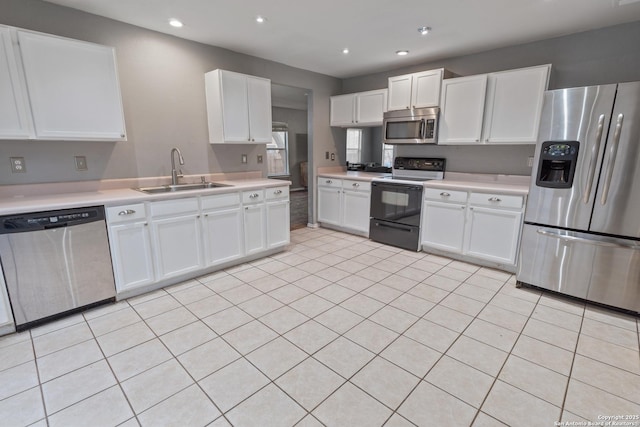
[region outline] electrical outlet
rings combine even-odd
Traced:
[[[77,171],[87,171],[88,169],[87,163],[86,156],[74,156],[75,163],[75,167]]]
[[[26,165],[24,157],[10,157],[11,167],[12,174],[13,173],[26,173]]]
[[[248,158],[246,154],[242,154],[241,157],[241,162],[242,164],[246,164],[248,162]]]
[[[527,166],[529,167],[533,167],[534,159],[534,157],[528,157],[527,162]]]
[[[331,161],[335,161],[335,153],[331,153]]]
[[[263,163],[263,156],[261,155],[257,155],[257,163],[259,164]]]

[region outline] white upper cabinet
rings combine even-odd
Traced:
[[[331,103],[330,126],[351,127],[378,126],[382,125],[383,118],[383,114],[386,110],[387,100],[387,89],[376,90],[336,96],[330,98]]]
[[[547,88],[549,78],[550,64],[533,67],[445,80],[442,84],[442,106],[438,144],[535,144],[537,137],[544,92]]]
[[[126,140],[126,135],[114,48],[30,31],[6,27],[0,27],[2,41],[0,51],[0,116],[0,138],[25,138],[49,140]]]
[[[436,107],[440,104],[441,85],[443,80],[444,73],[444,69],[435,69],[406,75],[391,77],[388,80],[388,90],[389,90],[387,107],[389,111],[396,110],[401,110],[413,108]]]
[[[28,102],[26,98],[26,90],[24,86],[24,80],[20,73],[13,47],[12,36],[9,28],[0,26],[0,138],[7,139],[28,139],[32,133],[32,127],[31,120],[28,109]]]
[[[205,74],[206,97],[209,129],[209,139],[211,144],[236,143],[267,143],[271,141],[272,124],[271,107],[271,81],[267,79],[247,75],[218,69]]]
[[[330,97],[330,126],[350,126],[354,124],[355,118],[355,105],[356,94],[348,94],[344,95],[339,95]]]
[[[444,80],[442,84],[442,107],[439,122],[439,129],[438,144],[474,144],[479,143],[481,138],[487,79],[487,75],[474,75],[476,76],[463,77]]]
[[[543,101],[543,95],[548,85],[550,65],[540,66],[488,74],[487,95],[483,131],[484,143],[531,144],[536,143]]]

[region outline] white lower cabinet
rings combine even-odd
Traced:
[[[202,256],[202,245],[199,215],[197,211],[167,218],[152,218],[152,231],[154,243],[157,275],[158,281],[198,270],[203,267]]]
[[[205,266],[213,266],[241,258],[244,254],[243,223],[243,216],[239,192],[221,195],[203,197],[201,201],[203,213],[202,218],[205,255]]]
[[[334,226],[340,230],[368,236],[369,232],[370,212],[371,183],[366,181],[346,180],[318,177],[318,221],[324,225]]]
[[[444,203],[432,201],[426,201],[423,206],[422,239],[422,245],[436,248],[457,253],[462,253],[464,238],[464,231],[466,208],[466,204],[450,203]]]
[[[482,260],[491,262],[495,266],[511,268],[515,267],[523,216],[524,200],[522,196],[472,192],[429,189],[425,189],[425,198],[422,215],[421,242],[424,249],[430,248],[454,254],[460,254],[473,260]]]
[[[286,245],[290,243],[290,207],[288,187],[278,187],[265,190],[266,196],[266,228],[267,248],[270,249]]]
[[[273,252],[289,243],[290,239],[289,210],[289,186],[277,186],[272,188],[203,196],[197,196],[111,207],[106,208],[112,258],[118,295],[127,297],[186,278],[214,270],[216,266],[224,267]],[[0,331],[2,327],[2,309],[0,292]]]
[[[370,212],[370,192],[363,192],[343,190],[342,197],[342,225],[347,228],[367,233],[369,232]]]
[[[341,211],[342,180],[319,177],[318,180],[318,221],[324,224],[340,225],[342,216]]]
[[[121,292],[155,283],[155,277],[150,232],[146,215],[145,204],[138,204],[107,208],[106,212],[109,225],[108,229],[109,233],[112,258],[117,291]]]
[[[251,255],[262,251],[266,249],[265,205],[264,204],[264,190],[257,191],[246,191],[242,193],[243,203],[244,232],[245,234],[245,251],[246,255]]]

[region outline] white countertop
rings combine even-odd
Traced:
[[[27,189],[21,193],[16,193],[16,189],[6,189],[12,186],[3,186],[0,195],[0,215],[8,215],[13,214],[100,205],[113,206],[148,201],[183,198],[201,195],[212,195],[259,188],[268,188],[286,185],[291,185],[290,181],[259,178],[250,178],[246,179],[218,179],[212,182],[224,184],[229,186],[208,189],[183,191],[155,194],[147,194],[132,188],[99,188],[86,190],[87,185],[76,183],[75,187],[84,189],[86,191],[73,191],[74,183],[47,184],[48,193],[44,194]],[[164,185],[161,183],[143,186]],[[60,192],[55,192],[57,187]]]
[[[498,192],[502,194],[518,195],[527,196],[529,189],[530,176],[516,175],[482,174],[474,174],[450,172],[446,172],[444,180],[432,180],[423,182],[426,188],[457,189],[467,191],[492,192]],[[341,171],[334,170],[330,171],[319,171],[318,176],[339,179],[349,179],[365,181],[370,181],[376,178],[387,176],[390,174],[353,171]]]

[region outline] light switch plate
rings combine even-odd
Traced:
[[[257,163],[259,164],[263,163],[263,156],[261,155],[257,155]]]
[[[533,167],[534,160],[534,156],[533,158],[532,156],[527,158],[527,166],[529,167]]]
[[[88,170],[86,156],[74,156],[75,162],[75,166],[77,171],[84,171]]]
[[[241,163],[246,164],[248,161],[247,155],[246,154],[242,154],[241,157]]]
[[[11,169],[12,173],[26,173],[26,165],[24,157],[10,157]]]

